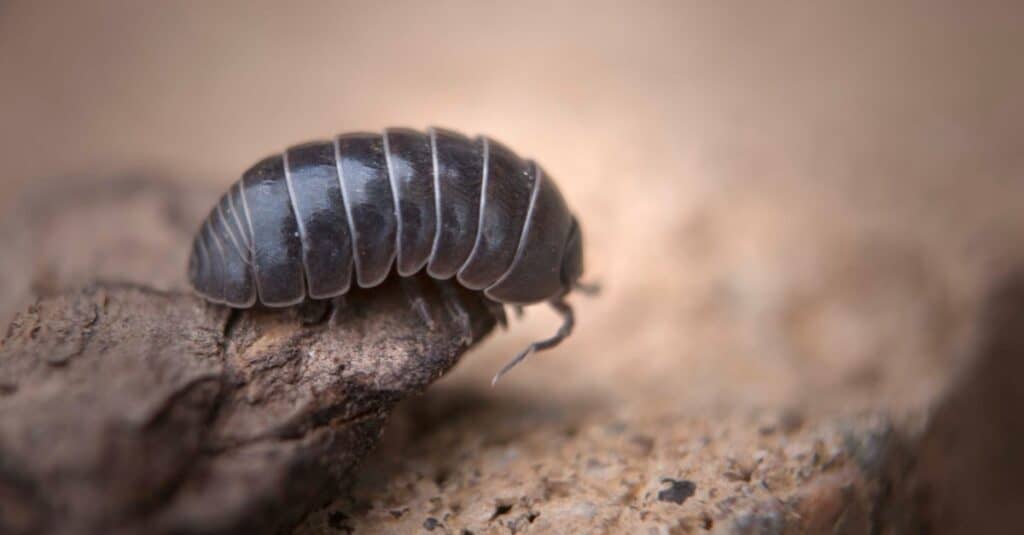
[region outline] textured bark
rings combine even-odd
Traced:
[[[176,189],[132,180],[105,187],[106,194],[79,197],[75,203],[42,194],[51,209],[19,211],[34,217],[17,222],[29,242],[63,244],[22,250],[25,267],[53,266],[65,269],[36,269],[32,286],[21,293],[35,303],[14,317],[0,346],[0,533],[186,533],[271,532],[291,525],[347,484],[354,465],[372,448],[394,402],[420,391],[454,365],[465,350],[491,330],[495,320],[475,294],[461,292],[459,298],[470,313],[470,326],[456,320],[438,291],[427,292],[436,326],[431,331],[412,310],[395,280],[378,288],[353,292],[332,326],[329,304],[316,302],[284,311],[257,310],[237,312],[208,304],[184,290],[177,274],[183,264],[168,265],[163,247],[187,248],[187,229],[199,211],[151,209],[190,205]],[[136,260],[115,281],[86,282],[111,275],[100,261],[95,269],[66,269],[85,258],[100,258],[130,256]],[[153,245],[138,234],[140,227],[160,230]],[[163,290],[146,286],[147,271]]]

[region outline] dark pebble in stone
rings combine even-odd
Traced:
[[[692,481],[686,480],[677,480],[669,478],[663,478],[661,483],[668,483],[669,487],[660,491],[657,496],[658,500],[682,504],[690,497],[694,495],[697,486]]]

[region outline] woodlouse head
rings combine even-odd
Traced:
[[[573,218],[572,226],[567,240],[561,266],[561,280],[565,293],[567,293],[580,285],[579,280],[582,275],[584,267],[583,262],[583,239],[581,230],[579,225],[575,218]]]

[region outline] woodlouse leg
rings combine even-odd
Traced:
[[[329,301],[331,310],[329,321],[329,325],[332,327],[336,326],[341,323],[341,318],[347,310],[347,304],[346,295],[343,294],[333,298]]]
[[[300,321],[305,325],[312,325],[321,324],[325,319],[329,319],[329,315],[332,311],[331,301],[309,300],[299,305],[297,310]]]
[[[442,300],[449,315],[460,327],[463,333],[463,339],[464,343],[470,343],[472,340],[472,329],[469,314],[463,304],[458,290],[451,281],[436,280],[436,285],[439,289],[441,294]]]
[[[524,315],[525,307],[520,305],[515,305],[514,304],[513,309],[515,313],[516,319],[521,319]]]
[[[504,305],[499,302],[485,298],[484,301],[489,310],[503,330],[507,330],[508,326],[508,321]]]
[[[570,305],[560,298],[549,302],[549,305],[562,317],[563,322],[556,334],[550,338],[532,343],[508,363],[496,374],[492,380],[492,386],[504,375],[513,368],[535,352],[549,349],[556,346],[560,343],[572,333],[574,326],[574,315],[573,310]]]
[[[408,299],[413,309],[418,315],[425,325],[432,331],[436,329],[436,324],[424,294],[424,288],[419,277],[401,277],[400,282],[401,288]]]

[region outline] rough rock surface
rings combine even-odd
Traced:
[[[536,424],[536,415],[499,413],[486,407],[450,421],[425,421],[443,428],[418,439],[424,446],[369,466],[363,472],[374,476],[357,487],[356,495],[310,518],[298,533],[335,533],[343,524],[356,533],[410,533],[422,530],[459,534],[560,533],[867,533],[897,523],[888,510],[888,490],[909,462],[891,422],[872,414],[838,420],[785,411],[777,414],[728,414],[618,414],[610,421],[602,415]],[[501,420],[500,430],[494,429],[494,419]]]
[[[428,299],[437,326],[429,331],[393,280],[376,289],[353,292],[332,326],[329,306],[320,302],[285,311],[254,310],[239,312],[208,305],[191,294],[128,282],[96,282],[75,290],[76,277],[55,276],[26,290],[45,293],[10,323],[0,347],[0,533],[170,533],[271,532],[290,525],[345,486],[357,461],[375,444],[391,406],[408,394],[420,391],[454,365],[465,350],[492,329],[495,321],[481,301],[466,291],[459,297],[473,318],[468,325],[457,320],[436,292]],[[119,257],[121,246],[141,265],[162,257],[161,236],[175,236],[170,246],[174,252],[187,249],[184,234],[166,229],[150,241],[140,238],[139,229],[161,225],[153,204],[182,202],[158,184],[134,182],[120,194],[94,196],[65,202],[40,229],[25,221],[16,222],[34,240],[60,248],[39,247],[29,259],[34,265],[74,266],[75,259]],[[128,279],[144,280],[149,274],[139,270]],[[105,231],[87,238],[98,226]]]

